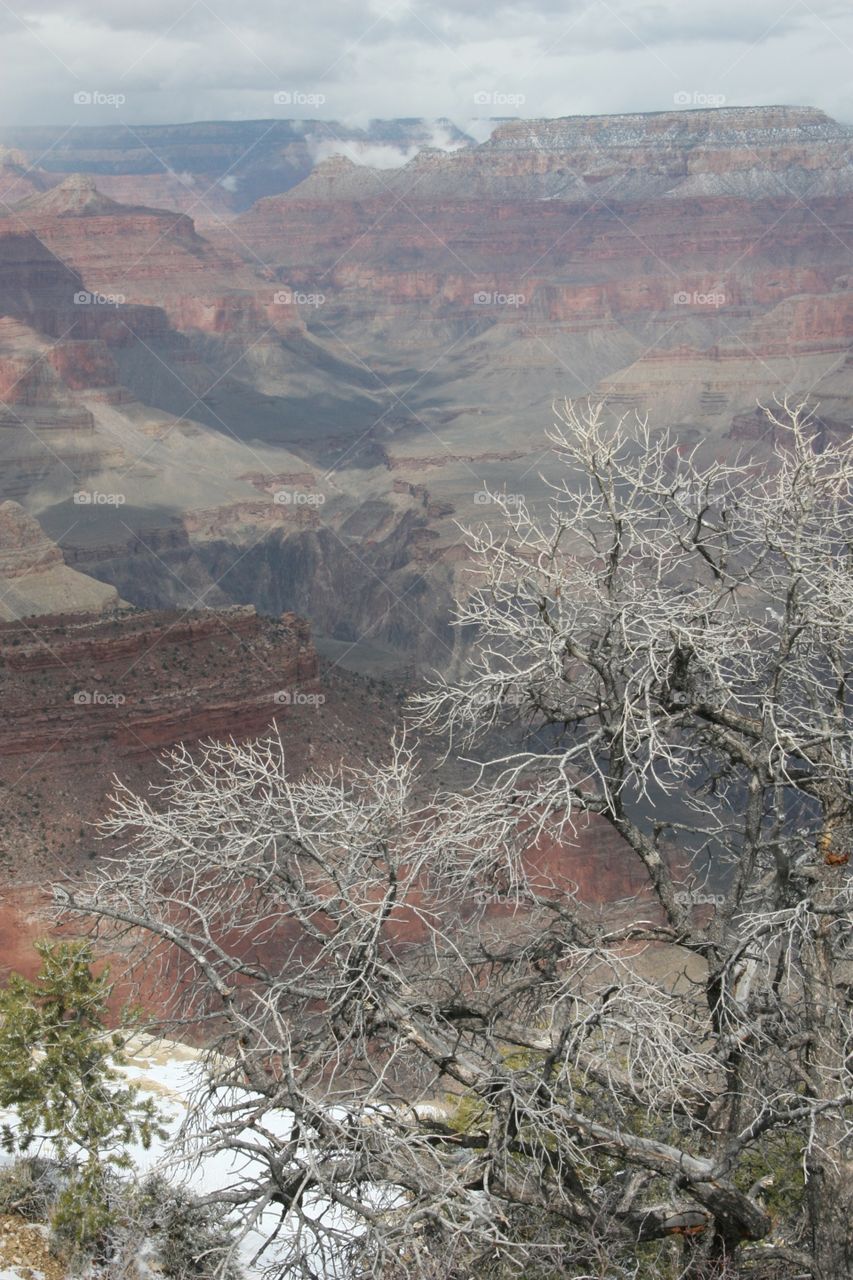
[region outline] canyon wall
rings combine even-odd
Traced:
[[[606,398],[615,413],[635,410],[722,457],[747,447],[766,457],[773,438],[754,424],[755,405],[784,392],[820,405],[820,419],[843,433],[853,416],[850,261],[853,214],[851,130],[812,108],[764,107],[505,122],[481,145],[448,131],[449,150],[430,148],[427,122],[385,122],[350,140],[397,147],[398,167],[371,168],[335,151],[334,125],[300,128],[268,122],[176,127],[156,132],[162,164],[130,147],[120,129],[76,130],[46,170],[23,182],[27,147],[50,138],[7,136],[6,173],[22,185],[0,226],[0,497],[18,501],[62,548],[68,564],[144,608],[253,604],[266,613],[304,612],[322,641],[347,646],[348,658],[451,667],[459,658],[459,636],[446,623],[450,599],[466,586],[463,526],[500,521],[495,492],[543,508],[556,467],[544,435],[561,396]],[[202,187],[249,139],[259,147],[235,191],[216,188],[237,219],[216,223],[166,189],[182,172]]]

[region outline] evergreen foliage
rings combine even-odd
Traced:
[[[108,1027],[108,1005],[113,988],[107,970],[95,973],[93,948],[86,942],[36,943],[42,966],[34,981],[15,974],[0,995],[0,1107],[15,1112],[16,1122],[0,1126],[0,1140],[7,1151],[29,1152],[46,1141],[49,1150],[69,1171],[68,1179],[55,1204],[51,1221],[55,1232],[75,1246],[86,1248],[98,1240],[110,1224],[109,1182],[117,1172],[131,1167],[130,1145],[139,1141],[146,1149],[159,1130],[154,1102],[139,1098],[137,1089],[125,1081],[118,1068],[125,1062],[125,1033]]]

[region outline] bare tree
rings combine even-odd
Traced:
[[[851,721],[848,686],[853,644],[853,447],[818,447],[804,410],[785,406],[768,415],[780,440],[774,464],[704,462],[640,420],[609,424],[602,407],[565,405],[552,441],[565,470],[543,517],[504,502],[504,532],[469,531],[478,576],[457,620],[474,633],[468,674],[421,699],[420,722],[481,761],[479,781],[465,791],[424,796],[411,752],[398,742],[387,765],[293,780],[279,741],[175,753],[169,785],[149,801],[120,790],[106,830],[127,844],[84,892],[65,893],[65,905],[135,939],[148,966],[156,956],[176,1009],[212,1020],[207,1091],[188,1126],[198,1147],[242,1153],[248,1163],[221,1196],[250,1223],[276,1209],[278,1271],[315,1276],[811,1277],[832,1280],[853,1273],[851,1020],[845,967],[850,949]],[[649,894],[602,921],[557,874],[549,881],[533,854],[544,838],[568,843],[586,814],[613,827],[646,877]],[[764,1201],[775,1163],[804,1176],[803,1226],[771,1216]]]

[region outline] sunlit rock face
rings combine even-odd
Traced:
[[[119,606],[119,597],[115,589],[68,567],[58,546],[46,536],[37,521],[26,513],[18,503],[7,501],[0,504],[0,620],[31,618],[41,615],[80,612],[97,614]]]

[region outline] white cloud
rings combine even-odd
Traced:
[[[340,141],[335,139],[312,139],[309,143],[309,152],[315,165],[333,156],[342,155],[356,164],[378,169],[391,169],[401,167],[410,161],[424,147],[430,147],[445,151],[455,151],[466,144],[453,138],[447,129],[436,123],[431,126],[424,142],[404,148],[385,143]]]
[[[332,0],[289,0],[284,16],[280,0],[206,0],[183,9],[172,0],[29,0],[24,23],[8,7],[0,12],[4,57],[0,110],[5,123],[114,123],[118,117],[134,123],[308,115],[329,119],[413,116],[464,120],[476,115],[476,93],[523,96],[523,107],[500,114],[544,115],[670,109],[677,90],[723,95],[729,103],[795,102],[817,105],[842,118],[853,119],[853,89],[849,71],[853,39],[853,9],[847,0],[665,0]],[[283,88],[324,97],[322,108],[311,112],[274,108],[273,93]],[[121,108],[74,109],[73,94],[80,89],[126,96]],[[383,151],[378,161],[389,164],[397,158]]]

